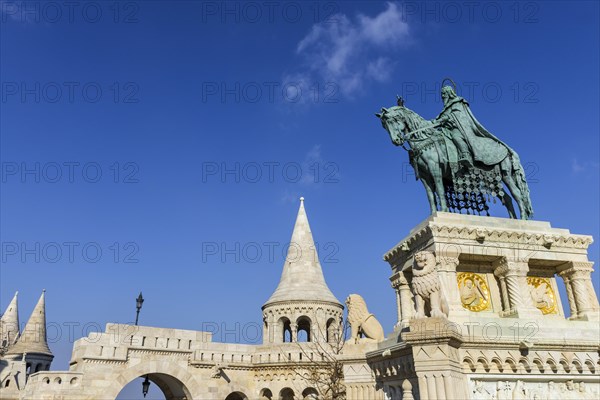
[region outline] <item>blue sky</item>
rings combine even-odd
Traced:
[[[405,151],[395,147],[372,113],[395,102],[396,93],[405,96],[407,106],[429,119],[440,113],[439,85],[445,76],[453,77],[481,123],[517,150],[529,176],[535,219],[599,238],[599,7],[597,2],[473,2],[473,6],[452,2],[285,2],[272,7],[263,3],[170,1],[80,2],[70,10],[60,3],[30,2],[26,6],[2,0],[0,35],[1,108],[0,112],[2,175],[0,305],[3,310],[16,290],[20,291],[21,320],[25,322],[43,288],[47,289],[48,320],[62,329],[50,345],[55,354],[54,370],[67,368],[71,347],[66,323],[77,322],[74,337],[103,328],[106,322],[131,322],[135,316],[135,298],[141,289],[146,299],[141,316],[142,324],[190,329],[219,326],[229,329],[261,321],[260,308],[277,285],[300,196],[306,197],[306,207],[329,286],[341,301],[350,293],[360,293],[389,332],[395,321],[394,295],[388,280],[389,268],[380,257],[429,213],[424,190],[411,173]],[[590,258],[598,261],[598,244],[590,246]],[[225,339],[253,342],[242,334]],[[598,292],[599,274],[593,273]]]

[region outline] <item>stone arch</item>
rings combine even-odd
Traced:
[[[489,372],[490,368],[490,366],[487,359],[485,357],[481,356],[477,359],[477,362],[482,365],[483,369],[487,372]]]
[[[318,395],[318,391],[313,387],[308,387],[302,391],[302,398],[308,400],[316,400],[319,398]]]
[[[311,336],[312,323],[311,319],[307,316],[302,316],[297,318],[296,322],[297,326],[297,341],[300,342],[311,342],[313,338]],[[301,340],[301,332],[304,332],[306,336],[306,340]]]
[[[519,359],[519,364],[523,370],[524,370],[528,373],[532,372],[532,368],[530,364],[528,359],[524,357],[523,357]]]
[[[561,358],[559,362],[559,363],[562,367],[562,368],[565,372],[569,373],[571,369],[571,367],[569,363],[566,359],[567,358]]]
[[[593,374],[596,372],[596,369],[594,365],[593,361],[592,361],[588,359],[588,360],[585,361],[585,364],[590,372]]]
[[[558,371],[558,367],[554,360],[550,358],[548,358],[546,362],[547,365],[549,366],[553,373],[557,373]]]
[[[248,400],[248,397],[242,392],[237,391],[229,394],[225,399],[226,400]]]
[[[536,367],[540,373],[544,373],[545,367],[544,369],[544,365],[542,361],[539,357],[537,357],[533,359],[533,363]]]
[[[572,364],[576,369],[579,374],[583,373],[583,367],[580,361],[576,359],[574,359],[572,360]]]
[[[116,398],[125,386],[137,378],[148,376],[149,381],[158,386],[165,396],[166,400],[185,398],[188,400],[194,400],[192,393],[199,393],[200,387],[192,375],[183,368],[174,363],[170,363],[165,365],[164,361],[145,361],[135,366],[126,369],[119,374],[114,376],[113,383],[105,394],[107,398]]]
[[[493,357],[491,361],[493,366],[494,366],[494,369],[501,373],[504,369],[504,367],[503,363],[501,359],[497,357]]]
[[[259,393],[259,398],[262,400],[275,400],[273,397],[272,391],[271,390],[267,388],[263,388]]]
[[[281,317],[278,322],[278,325],[279,331],[281,335],[281,340],[283,343],[292,342],[292,336],[291,323],[288,317]]]
[[[463,360],[463,366],[466,367],[467,372],[469,369],[471,372],[475,372],[476,371],[476,367],[475,363],[471,357],[465,357]]]
[[[336,326],[335,320],[336,319],[332,317],[327,320],[326,325],[326,340],[329,344],[330,343],[336,342],[336,333],[338,330]]]
[[[291,388],[287,387],[286,387],[282,389],[281,390],[279,394],[279,399],[282,400],[295,400],[295,393]]]
[[[509,357],[505,360],[505,364],[511,369],[513,373],[516,373],[518,369],[517,363],[510,357]]]

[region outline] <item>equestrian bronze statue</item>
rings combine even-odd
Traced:
[[[405,106],[402,98],[397,98],[397,106],[381,109],[381,113],[376,114],[395,145],[403,147],[409,154],[409,161],[415,172],[416,178],[422,182],[425,188],[432,213],[442,211],[475,213],[489,215],[489,201],[497,197],[506,208],[511,218],[517,218],[512,198],[517,202],[521,219],[530,219],[533,215],[529,191],[524,171],[517,153],[481,125],[472,113],[466,100],[458,95],[452,86],[443,86],[441,93],[444,105],[442,112],[432,121],[427,120]],[[504,184],[512,196],[504,189]]]

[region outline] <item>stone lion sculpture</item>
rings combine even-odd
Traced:
[[[367,341],[378,342],[384,340],[385,337],[383,328],[379,321],[375,318],[373,314],[370,314],[363,298],[357,294],[350,294],[346,300],[346,304],[348,311],[348,318],[351,328],[351,336],[349,340],[358,343],[361,341]],[[360,338],[362,334],[364,337]]]
[[[412,271],[413,275],[411,285],[411,289],[414,295],[416,312],[413,318],[424,318],[427,316],[425,310],[427,304],[431,310],[430,317],[448,317],[448,306],[439,275],[436,266],[436,259],[434,253],[427,251],[422,251],[414,254],[414,261]]]

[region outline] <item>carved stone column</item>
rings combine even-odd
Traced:
[[[571,311],[570,319],[579,319],[595,321],[600,320],[600,308],[593,285],[591,275],[593,271],[593,262],[569,262],[566,269],[562,270],[559,274],[564,280]]]
[[[501,292],[503,299],[504,310],[501,312],[501,316],[514,316],[522,318],[541,317],[541,311],[534,306],[527,281],[527,274],[529,270],[528,263],[521,261],[510,261],[503,257],[494,263],[494,275],[498,277],[501,283]]]
[[[438,270],[444,289],[448,303],[449,311],[449,318],[462,314],[464,315],[468,313],[462,306],[457,283],[457,268],[459,264],[459,260],[458,257],[440,257],[438,260]]]
[[[400,293],[400,281],[399,274],[398,274],[391,278],[391,284],[395,292],[397,309],[397,322],[394,327],[394,330],[400,330],[403,328],[402,323],[402,305]]]
[[[395,290],[396,294],[397,308],[397,322],[395,326],[395,330],[400,330],[408,326],[410,320],[414,313],[414,308],[412,294],[407,280],[402,272],[399,272],[391,278],[392,286]]]
[[[565,285],[568,300],[571,312],[569,319],[577,319],[579,315],[579,312],[577,308],[577,303],[576,303],[572,288],[570,277],[566,275],[561,275],[563,278]]]

